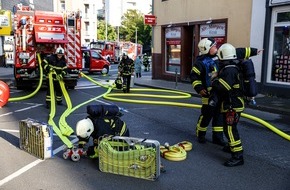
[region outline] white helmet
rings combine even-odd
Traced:
[[[236,50],[236,48],[230,44],[228,43],[223,44],[218,50],[218,53],[217,54],[220,60],[228,60],[237,59]]]
[[[210,38],[205,38],[199,41],[201,42],[198,43],[198,47],[201,54],[203,55],[208,54],[211,47],[215,45],[216,45],[216,43],[214,39]]]
[[[62,47],[58,47],[56,50],[55,54],[64,54],[64,49]]]
[[[87,118],[85,119],[83,119],[77,122],[76,127],[76,135],[82,138],[89,138],[90,136],[94,130],[93,121],[92,123],[91,119]]]

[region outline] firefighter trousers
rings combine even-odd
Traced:
[[[210,106],[207,104],[203,104],[201,109],[201,113],[198,120],[196,128],[196,133],[197,137],[206,135],[207,127],[210,123],[212,120],[212,136],[213,140],[223,140],[223,115],[220,113],[218,105],[217,107],[214,107]]]
[[[54,80],[53,82],[55,94],[55,96],[57,104],[61,104],[62,102],[62,91],[58,80]],[[50,105],[51,99],[50,91],[49,80],[47,80],[47,87],[46,100],[46,104],[49,105]]]
[[[125,75],[123,74],[122,78],[123,76],[123,92],[125,92],[129,93],[130,91],[131,76],[131,74]]]
[[[228,125],[226,121],[226,113],[223,113],[223,120],[224,126],[223,124],[224,133],[228,141],[228,144],[232,153],[232,154],[237,155],[242,155],[243,151],[242,143],[241,141],[237,127],[241,113],[237,112],[237,115],[236,120],[232,125]]]

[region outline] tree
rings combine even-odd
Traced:
[[[150,46],[151,44],[151,39],[152,31],[151,26],[147,25],[144,24],[144,15],[138,11],[136,10],[129,10],[122,16],[122,20],[120,30],[120,40],[126,41],[130,41],[134,43],[135,43],[136,37],[136,28],[137,30],[137,37],[138,43],[142,44],[144,46]]]
[[[97,31],[97,40],[106,40],[106,24],[104,20],[100,20],[99,22],[98,20]],[[107,40],[110,41],[116,41],[117,37],[116,29],[112,26],[108,24],[107,25]]]

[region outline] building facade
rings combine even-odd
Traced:
[[[289,35],[290,14],[289,1],[281,0],[246,0],[242,1],[236,0],[229,1],[225,0],[214,1],[208,0],[186,0],[182,1],[176,0],[162,0],[160,1],[152,1],[153,5],[153,14],[156,18],[157,23],[153,28],[153,62],[152,75],[153,79],[175,80],[177,74],[179,81],[190,81],[189,77],[194,59],[199,54],[197,46],[199,40],[205,37],[213,37],[217,41],[219,46],[223,43],[227,42],[232,44],[236,47],[252,47],[264,50],[262,54],[252,58],[255,64],[256,78],[260,93],[281,96],[290,96],[286,92],[290,87],[290,69],[289,44],[290,40]]]
[[[104,18],[106,18],[107,23],[111,25],[116,27],[121,25],[121,18],[124,13],[131,9],[132,10],[137,10],[144,14],[149,14],[151,11],[152,0],[117,0],[119,1],[113,0],[103,0],[103,6],[101,11],[104,15]]]
[[[13,11],[12,10],[14,5],[21,3],[26,6],[30,4],[31,3],[33,3],[35,8],[36,9],[48,11],[53,11],[53,1],[51,0],[1,0],[2,9],[9,10]]]
[[[81,33],[82,33],[81,38],[81,42],[82,46],[84,46],[88,45],[91,41],[96,40],[97,36],[97,1],[93,0],[76,0],[78,1],[70,0],[54,0],[54,11],[58,12],[71,11],[75,11],[80,10],[82,14]]]

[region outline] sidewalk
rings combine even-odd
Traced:
[[[284,114],[289,115],[290,113],[290,99],[279,98],[277,97],[272,97],[266,96],[262,94],[258,94],[256,97],[256,101],[257,105],[256,106],[250,105],[246,105],[246,107],[248,107],[252,109],[255,109],[268,112],[280,114]],[[177,82],[153,79],[150,77],[145,76],[140,78],[135,78],[135,85],[137,86],[141,86],[154,88],[158,88],[174,90],[183,91],[189,93],[193,96],[196,97],[200,97],[194,90],[191,84],[190,83],[182,82]]]

